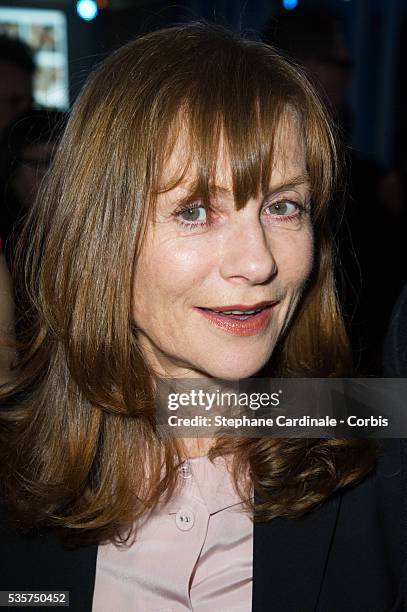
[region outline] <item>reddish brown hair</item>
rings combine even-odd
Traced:
[[[336,173],[337,156],[332,129],[314,92],[302,74],[268,46],[243,39],[217,26],[191,24],[151,33],[121,48],[93,73],[75,106],[52,169],[29,223],[31,240],[25,268],[33,311],[34,333],[22,356],[20,380],[9,393],[21,392],[16,407],[2,416],[3,448],[0,464],[7,468],[4,491],[22,528],[51,524],[64,530],[72,542],[124,541],[140,516],[156,505],[162,494],[173,494],[181,452],[173,440],[161,440],[154,427],[152,374],[139,350],[131,316],[132,277],[147,224],[151,222],[162,166],[175,139],[181,114],[190,138],[189,160],[197,165],[197,184],[204,201],[209,200],[221,133],[228,145],[237,207],[268,186],[272,164],[274,138],[279,121],[295,119],[303,133],[313,199],[312,214],[316,242],[315,267],[299,309],[274,356],[271,372],[289,376],[341,376],[349,364],[347,340],[336,299],[333,269],[332,244],[327,208]],[[222,454],[232,456],[234,481],[250,513],[249,489],[253,484],[263,501],[255,509],[255,519],[268,520],[276,516],[298,516],[321,502],[336,489],[361,479],[374,463],[370,445],[363,440],[249,439],[221,439],[210,452],[210,458]]]

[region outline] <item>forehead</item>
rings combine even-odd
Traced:
[[[306,154],[304,139],[298,120],[294,114],[290,113],[280,120],[273,136],[273,150],[271,166],[269,172],[271,184],[287,182],[294,178],[306,175],[307,171]],[[172,145],[163,164],[160,182],[159,191],[168,191],[180,185],[195,183],[198,175],[199,160],[192,154],[191,139],[187,129],[181,128],[173,140]],[[209,179],[209,183],[231,190],[233,183],[232,161],[235,167],[239,165],[239,160],[235,160],[231,160],[230,149],[223,132],[214,147],[216,155],[213,174]]]

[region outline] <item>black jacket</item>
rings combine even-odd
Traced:
[[[277,519],[269,523],[254,524],[253,612],[405,612],[403,601],[405,587],[402,579],[406,537],[405,526],[407,515],[403,483],[406,478],[403,441],[387,439],[383,441],[376,469],[360,484],[337,493],[319,507],[299,520]],[[63,547],[52,531],[32,538],[23,537],[8,527],[4,513],[0,520],[0,546],[2,551],[0,565],[0,590],[70,590],[70,610],[77,612],[91,612],[97,554],[96,545],[69,551]],[[233,612],[217,610],[213,612]]]
[[[397,301],[393,310],[385,341],[383,365],[384,376],[389,377],[407,377],[407,284],[406,284]]]

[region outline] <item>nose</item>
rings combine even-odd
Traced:
[[[234,220],[230,225],[223,244],[220,272],[223,278],[241,283],[256,284],[262,284],[268,282],[277,272],[277,265],[272,250],[272,241],[269,231],[266,235],[265,229],[257,215],[243,214],[247,211],[242,209],[234,215]]]

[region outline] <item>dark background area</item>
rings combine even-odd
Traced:
[[[352,145],[358,150],[375,158],[383,164],[407,168],[407,155],[404,144],[407,134],[407,119],[404,111],[407,101],[406,71],[407,67],[407,0],[299,0],[298,6],[320,5],[333,8],[342,14],[345,28],[346,43],[355,65],[352,83],[349,89],[348,100],[354,119],[352,134]],[[106,54],[140,34],[174,23],[203,18],[245,33],[250,38],[256,38],[267,18],[282,8],[282,0],[186,0],[175,2],[159,0],[110,0],[106,9],[100,12],[95,20],[86,22],[78,17],[73,0],[53,0],[9,2],[0,0],[0,6],[58,9],[64,11],[68,20],[68,31],[70,86],[70,100],[74,100],[89,72]]]

